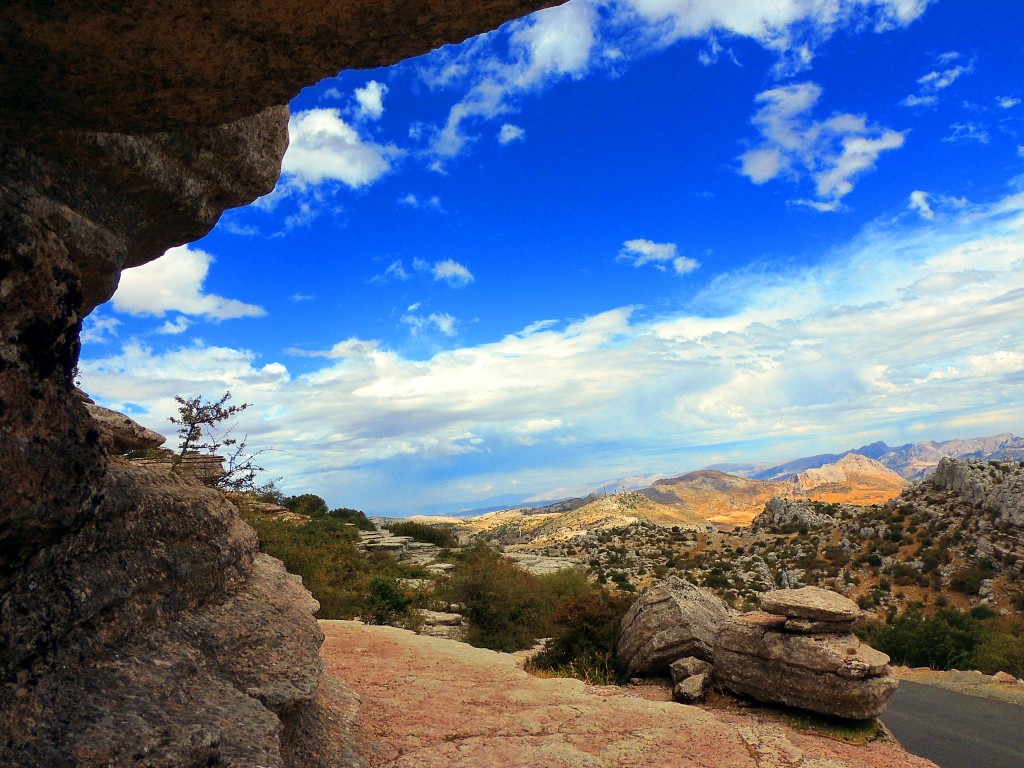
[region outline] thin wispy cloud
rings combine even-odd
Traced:
[[[939,101],[940,92],[950,87],[964,75],[973,72],[974,62],[963,62],[961,54],[954,51],[949,51],[937,57],[937,63],[944,66],[930,71],[917,80],[918,88],[917,92],[904,98],[901,104],[906,107],[935,106]]]
[[[824,212],[838,209],[844,197],[853,190],[856,177],[872,169],[882,153],[903,147],[904,133],[868,122],[867,116],[844,113],[836,113],[824,119],[813,119],[812,113],[822,94],[822,87],[810,81],[771,89],[757,94],[756,101],[759,107],[751,121],[760,133],[759,143],[739,157],[739,172],[756,184],[763,184],[780,177],[796,182],[809,178],[814,184],[814,198],[794,200]]]
[[[457,262],[452,259],[445,260],[434,263],[430,270],[434,280],[444,282],[454,288],[462,288],[473,282],[475,278],[466,266]]]

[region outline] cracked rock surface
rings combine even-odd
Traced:
[[[533,678],[517,666],[513,656],[475,648],[453,641],[419,636],[404,630],[343,621],[322,621],[326,639],[321,651],[327,672],[345,677],[363,701],[355,730],[359,747],[370,768],[573,768],[585,766],[596,768],[739,768],[929,768],[932,762],[910,755],[889,741],[857,746],[809,735],[740,714],[718,712],[635,696],[626,688],[587,686],[577,680]]]

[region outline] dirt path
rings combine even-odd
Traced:
[[[886,742],[855,746],[798,732],[752,715],[720,714],[672,703],[646,700],[618,688],[589,687],[576,680],[533,678],[521,670],[511,656],[473,648],[462,643],[419,636],[403,630],[339,621],[323,621],[326,640],[321,651],[328,671],[343,677],[363,699],[357,732],[363,754],[371,768],[613,768],[861,768],[927,768],[933,764]]]

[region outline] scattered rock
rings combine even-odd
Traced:
[[[712,682],[712,676],[709,672],[697,674],[690,676],[678,683],[673,688],[673,699],[680,703],[689,704],[698,702],[704,699],[710,689]]]
[[[724,602],[710,591],[695,586],[675,576],[670,576],[645,591],[623,617],[617,655],[628,677],[640,675],[665,675],[673,661],[686,656],[692,656],[705,660],[711,660],[715,636],[720,626],[729,618],[730,610]]]
[[[670,665],[670,672],[673,683],[677,684],[686,679],[696,675],[708,673],[712,671],[712,665],[706,661],[692,656],[679,659]]]
[[[1016,677],[1004,671],[1000,671],[995,674],[991,678],[993,682],[1005,684],[1016,684],[1019,682]]]

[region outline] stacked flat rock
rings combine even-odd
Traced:
[[[852,632],[856,620],[860,617],[861,611],[853,601],[835,592],[815,587],[804,587],[799,589],[779,590],[765,594],[761,600],[761,608],[763,612],[776,616],[785,617],[782,628],[787,631],[808,634],[843,634]]]
[[[796,590],[778,590],[762,597],[763,612],[754,612],[735,617],[724,624],[716,637],[714,653],[715,680],[724,688],[762,701],[778,703],[844,718],[863,719],[881,715],[898,682],[890,669],[888,656],[861,642],[852,631],[853,624],[860,612],[856,605],[843,596],[814,587],[807,587]]]

